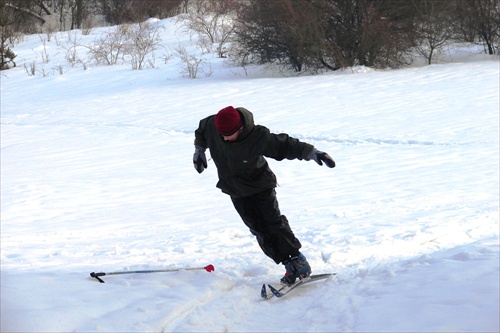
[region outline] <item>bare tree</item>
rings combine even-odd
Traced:
[[[147,56],[157,49],[161,46],[161,39],[159,33],[160,26],[146,21],[138,24],[125,24],[116,26],[96,40],[88,47],[91,60],[95,61],[98,65],[113,65],[126,63],[130,63],[133,69],[141,70],[145,67],[147,60]],[[70,48],[71,52],[75,48]]]
[[[179,56],[184,65],[183,69],[182,74],[189,78],[195,79],[205,63],[204,59],[189,53],[183,46],[179,45],[179,46],[176,50],[177,55]]]
[[[51,13],[45,5],[43,0],[11,0],[13,1],[0,0],[0,16],[6,18],[11,22],[10,24],[15,31],[19,31],[27,33],[35,33],[38,25],[44,24],[46,20],[42,16],[42,14],[50,15]]]
[[[325,16],[326,36],[330,56],[328,58],[334,68],[352,66],[357,64],[373,67],[397,67],[409,61],[407,54],[412,44],[411,33],[412,21],[407,1],[363,0],[344,1],[340,0],[325,0]]]
[[[277,62],[288,64],[295,70],[328,68],[333,70],[358,64],[375,67],[396,67],[409,62],[409,50],[414,45],[411,32],[413,21],[407,0],[278,0],[272,1],[256,0],[248,3],[240,14],[236,33],[239,46],[237,56],[245,61],[258,61],[262,63]]]
[[[97,39],[89,46],[90,56],[97,64],[112,65],[117,64],[119,60],[123,59],[127,45],[127,37],[129,26],[127,25],[121,25],[113,28],[106,34]]]
[[[240,63],[251,62],[264,63],[277,62],[291,67],[294,71],[299,72],[303,70],[304,65],[314,67],[319,58],[322,40],[322,31],[320,27],[318,8],[313,5],[316,1],[284,0],[269,1],[265,0],[255,0],[246,4],[239,13],[237,26],[235,32],[238,44],[234,53]]]
[[[179,14],[180,7],[184,0],[99,0],[101,3],[102,12],[105,17],[106,21],[112,24],[131,23],[141,22],[151,17],[156,17],[160,19]]]
[[[154,51],[159,47],[161,40],[159,34],[159,26],[147,22],[143,22],[131,26],[127,33],[128,41],[129,45],[126,51],[127,54],[130,58],[130,62],[132,66],[132,69],[136,69],[140,70],[144,68],[145,62],[147,55]]]
[[[483,42],[488,54],[494,54],[498,52],[498,46],[500,43],[500,5],[498,0],[457,0],[455,10],[456,18],[456,25],[468,41],[472,41],[476,38]]]
[[[179,17],[188,31],[192,31],[198,34],[200,39],[200,43],[206,46],[211,53],[211,45],[216,44],[217,53],[220,58],[224,58],[226,52],[224,45],[230,41],[234,31],[234,22],[233,18],[235,13],[235,8],[232,0],[219,0],[209,1],[197,0],[194,4],[191,10]]]
[[[453,18],[452,14],[453,2],[449,1],[419,0],[413,0],[414,9],[417,15],[416,20],[416,33],[418,36],[419,42],[416,48],[419,53],[427,58],[428,64],[432,63],[433,56],[436,50],[451,42],[455,32],[452,22]]]
[[[60,2],[63,4],[67,1],[71,20],[70,30],[77,29],[88,28],[89,23],[99,12],[99,8],[97,0],[64,0]]]

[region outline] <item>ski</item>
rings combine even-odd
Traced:
[[[306,278],[298,280],[290,285],[284,285],[279,288],[276,288],[269,284],[268,285],[271,292],[270,295],[267,291],[266,286],[264,283],[261,290],[261,297],[266,300],[272,299],[270,298],[275,297],[280,298],[287,294],[296,288],[302,285],[312,282],[320,280],[326,279],[331,276],[336,275],[336,273],[327,273],[325,274],[320,274],[312,275]]]

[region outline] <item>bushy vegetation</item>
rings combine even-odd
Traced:
[[[90,30],[99,17],[101,24],[120,25],[115,34],[108,35],[97,41],[91,50],[96,62],[112,65],[121,56],[128,52],[128,60],[136,70],[145,67],[145,54],[155,49],[159,43],[156,32],[146,25],[127,25],[131,23],[145,22],[148,18],[155,17],[160,19],[177,15],[191,32],[198,34],[198,39],[207,52],[214,52],[220,57],[230,57],[240,65],[278,63],[297,72],[305,71],[332,70],[358,65],[380,68],[401,66],[410,63],[415,54],[423,55],[431,63],[436,50],[450,43],[463,42],[483,44],[486,54],[497,54],[500,41],[500,3],[496,0],[84,0],[0,0],[1,52],[1,69],[13,67],[15,55],[10,48],[13,34],[72,29]],[[179,53],[192,64],[198,62],[180,48]]]

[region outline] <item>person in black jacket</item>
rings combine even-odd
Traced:
[[[230,196],[236,210],[252,234],[256,236],[259,245],[265,254],[278,264],[282,263],[286,270],[285,276],[281,279],[282,283],[291,284],[298,278],[303,278],[311,275],[311,268],[305,256],[300,252],[301,244],[292,231],[286,216],[281,214],[276,196],[275,188],[277,184],[276,177],[270,168],[265,157],[273,158],[279,161],[284,159],[313,160],[320,165],[324,163],[331,168],[335,167],[335,162],[327,153],[319,151],[311,145],[300,141],[285,134],[273,134],[266,127],[254,124],[253,114],[245,108],[228,106],[219,111],[216,115],[212,115],[201,120],[195,132],[195,152],[193,158],[194,168],[201,174],[208,166],[205,152],[207,147],[217,168],[219,181],[217,187]]]

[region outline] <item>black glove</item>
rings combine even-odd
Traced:
[[[322,164],[323,166],[323,161],[329,168],[333,168],[335,167],[335,163],[333,159],[326,153],[321,151],[319,151],[315,148],[314,147],[312,151],[308,156],[308,160],[312,159],[321,166]]]
[[[195,152],[193,156],[193,160],[194,166],[197,171],[197,172],[201,174],[207,167],[207,160],[205,154],[205,150],[207,149],[199,146],[195,146]]]

